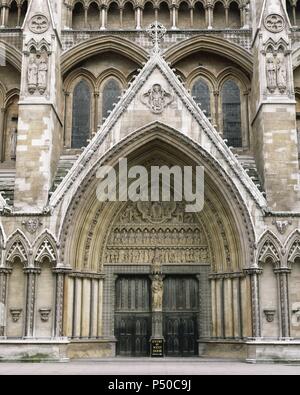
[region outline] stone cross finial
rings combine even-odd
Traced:
[[[147,32],[152,40],[153,44],[153,53],[155,53],[157,54],[161,52],[160,45],[160,43],[167,31],[167,30],[162,24],[157,21],[153,22],[155,23],[150,24],[148,28],[147,27]]]

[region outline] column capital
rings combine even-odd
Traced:
[[[290,274],[292,270],[290,269],[292,268],[285,267],[281,267],[283,268],[278,268],[274,269],[274,273],[277,274]]]
[[[248,268],[243,270],[246,275],[261,275],[263,273],[263,269],[258,267],[254,267],[252,268]]]

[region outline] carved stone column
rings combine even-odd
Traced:
[[[34,322],[35,314],[36,292],[36,279],[38,274],[40,274],[40,269],[36,268],[26,268],[23,272],[27,275],[26,298],[26,306],[25,325],[25,329],[24,334],[25,338],[32,338],[34,335]]]
[[[288,276],[292,271],[288,268],[281,268],[274,270],[275,275],[277,273],[278,279],[280,299],[281,333],[282,340],[290,339],[290,326],[289,303],[288,280]]]
[[[257,267],[253,268],[250,268],[245,270],[245,274],[250,275],[251,293],[252,316],[252,336],[254,339],[261,338],[261,324],[260,311],[259,288],[259,277],[262,273],[262,269],[261,269]]]
[[[101,14],[101,26],[100,30],[106,30],[106,26],[107,14],[107,7],[104,5],[102,5]]]
[[[136,30],[141,30],[141,16],[142,12],[141,11],[141,7],[138,6],[136,9]]]
[[[177,28],[177,9],[175,4],[173,4],[171,10],[172,8],[172,25],[171,29],[174,30],[178,29]]]
[[[64,334],[63,333],[63,324],[64,302],[65,279],[65,276],[72,270],[69,268],[57,268],[52,271],[56,274],[56,280],[55,303],[55,309],[54,332],[54,337],[57,338],[62,338]]]
[[[212,4],[208,4],[205,6],[206,16],[207,29],[210,29],[210,31],[213,27],[213,6]]]
[[[0,268],[0,338],[5,337],[6,333],[6,322],[7,306],[6,308],[7,302],[7,293],[8,279],[9,275],[11,272],[11,270],[6,268]]]
[[[225,9],[225,25],[226,29],[229,29],[229,6],[226,6]]]

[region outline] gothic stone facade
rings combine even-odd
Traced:
[[[0,85],[0,360],[66,360],[72,358],[150,355],[150,339],[164,340],[164,354],[168,356],[191,356],[237,358],[250,361],[300,360],[300,205],[298,124],[300,111],[300,9],[298,0],[93,0],[1,0],[0,37],[1,52]],[[131,165],[202,165],[205,169],[205,205],[201,213],[187,214],[180,203],[100,203],[96,198],[97,172],[101,165],[114,165],[125,156]],[[146,28],[156,20],[166,28],[154,28],[152,36]],[[162,36],[158,47],[155,32]]]

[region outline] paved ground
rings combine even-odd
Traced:
[[[300,375],[300,365],[270,364],[257,364],[257,365],[235,362],[211,361],[187,359],[183,360],[166,359],[161,361],[145,360],[126,360],[119,359],[117,360],[85,361],[74,361],[67,363],[46,363],[36,364],[26,363],[22,364],[16,363],[0,363],[0,375],[67,375],[155,375],[246,375]]]

